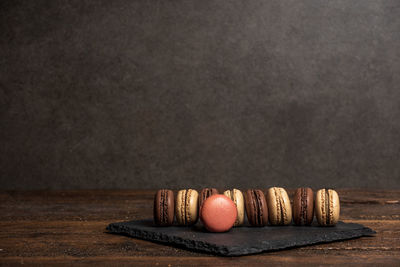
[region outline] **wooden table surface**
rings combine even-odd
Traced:
[[[148,218],[152,216],[153,195],[155,191],[33,191],[26,192],[4,191],[0,193],[0,263],[5,265],[34,264],[74,264],[143,265],[171,266],[192,265],[233,266],[244,264],[251,266],[262,264],[295,265],[353,264],[360,265],[400,265],[400,189],[395,191],[342,189],[337,190],[341,199],[341,221],[361,223],[373,229],[378,233],[374,236],[327,244],[316,245],[269,253],[238,257],[221,257],[189,251],[123,236],[108,234],[105,229],[110,222]],[[292,195],[293,191],[289,189],[289,194]]]

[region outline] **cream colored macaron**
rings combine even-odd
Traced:
[[[175,212],[177,223],[180,225],[192,225],[196,223],[198,218],[198,203],[199,195],[197,191],[193,189],[189,189],[185,190],[180,190],[177,195],[175,205]]]
[[[322,226],[334,226],[339,221],[340,211],[340,202],[339,197],[336,191],[331,189],[321,189],[317,191],[315,201],[315,212],[318,223]]]
[[[232,189],[234,190],[226,190],[224,193],[224,195],[228,197],[235,203],[237,210],[237,216],[234,226],[240,226],[243,224],[244,220],[244,213],[245,215],[244,208],[244,199],[243,195],[241,191],[237,189]]]
[[[289,225],[292,220],[292,211],[291,207],[290,200],[286,191],[284,188],[276,187],[270,187],[267,193],[267,202],[269,214],[269,221],[271,225]]]

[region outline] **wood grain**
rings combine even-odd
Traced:
[[[201,265],[226,266],[245,264],[255,265],[269,263],[289,265],[353,264],[358,265],[393,265],[400,262],[400,191],[342,189],[338,190],[342,203],[341,220],[348,222],[357,222],[374,229],[377,233],[374,237],[367,237],[341,242],[311,246],[276,252],[233,258],[223,258],[152,243],[145,241],[106,233],[105,227],[111,222],[147,218],[152,216],[152,202],[154,191],[56,191],[0,192],[0,264],[10,265],[29,264],[76,264],[83,265],[96,263],[126,265],[153,265],[167,266],[196,264]],[[290,190],[288,194],[292,195],[294,191]]]

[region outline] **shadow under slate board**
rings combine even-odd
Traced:
[[[196,251],[209,253],[224,256],[237,256],[272,251],[321,243],[326,243],[366,236],[370,236],[377,233],[371,229],[360,224],[339,222],[335,227],[320,227],[314,222],[312,226],[275,226],[255,227],[245,226],[232,228],[229,232],[221,233],[213,233],[207,232],[203,226],[199,223],[191,227],[176,226],[164,227],[159,227],[154,225],[153,220],[148,220],[140,220],[125,222],[111,223],[107,228],[109,233],[125,235],[145,240],[188,249]]]

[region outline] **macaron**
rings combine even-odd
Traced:
[[[205,188],[201,190],[199,197],[199,207],[201,208],[202,205],[205,200],[209,197],[215,194],[217,194],[219,193],[217,189],[213,188]]]
[[[311,188],[303,188],[305,187],[296,189],[293,200],[293,220],[296,225],[309,225],[312,223],[314,214],[314,197],[313,192]]]
[[[154,219],[154,223],[159,226],[168,226],[173,224],[174,218],[174,195],[173,191],[165,189],[162,189],[157,191],[154,198],[154,206],[153,211]]]
[[[198,218],[198,200],[199,196],[197,191],[193,189],[184,190],[179,190],[177,196],[176,195],[175,210],[177,223],[180,225],[192,225],[196,223]]]
[[[340,202],[339,197],[336,191],[331,189],[321,189],[317,191],[315,201],[315,209],[316,217],[320,226],[334,226],[339,221],[340,211]]]
[[[201,211],[200,216],[202,222],[207,230],[211,232],[225,232],[230,230],[234,224],[236,220],[237,216],[237,209],[234,203],[231,199],[224,195],[220,194],[216,194],[211,196],[204,201]]]
[[[285,189],[278,187],[270,187],[267,193],[267,199],[269,214],[269,221],[271,225],[289,225],[292,220],[292,211],[289,197]]]
[[[228,190],[224,191],[224,195],[231,199],[234,203],[236,207],[237,211],[237,216],[234,226],[240,226],[243,224],[244,220],[245,212],[244,203],[244,199],[243,195],[241,191],[237,189],[231,189],[233,190]]]
[[[263,226],[267,225],[268,221],[268,208],[265,197],[264,193],[260,190],[256,189],[254,190],[247,190],[245,193],[245,204],[247,215],[248,220],[251,225],[256,226]]]

